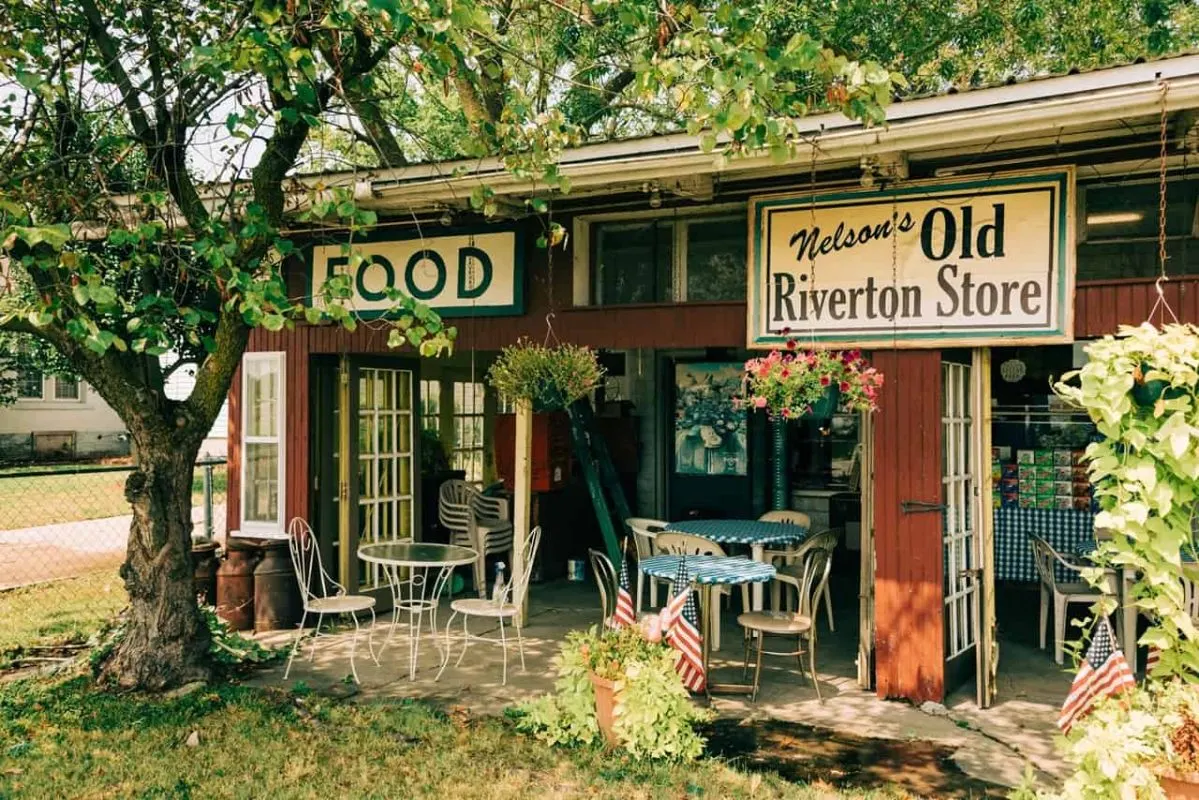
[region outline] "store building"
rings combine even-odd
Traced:
[[[500,405],[483,378],[498,349],[522,337],[559,339],[600,349],[610,377],[596,406],[608,420],[636,514],[670,520],[694,513],[750,518],[768,508],[767,422],[723,401],[738,389],[740,366],[751,353],[794,336],[803,344],[865,349],[886,378],[877,414],[790,426],[792,505],[845,532],[836,575],[859,606],[858,645],[858,681],[884,696],[933,701],[972,678],[985,705],[995,687],[996,637],[1017,597],[1037,596],[1028,533],[1042,533],[1063,549],[1090,524],[1089,495],[1073,464],[1092,432],[1085,419],[1053,403],[1048,381],[1082,362],[1082,342],[1164,314],[1155,286],[1178,319],[1199,323],[1199,177],[1190,174],[1199,140],[1199,56],[1186,56],[908,101],[890,107],[886,128],[869,129],[832,114],[804,121],[815,143],[785,165],[754,157],[724,163],[681,134],[589,145],[567,153],[562,164],[573,191],[550,197],[488,160],[319,178],[346,187],[382,221],[361,244],[368,264],[352,275],[362,323],[356,331],[305,324],[286,332],[256,331],[230,396],[228,528],[246,536],[280,535],[291,516],[307,516],[349,588],[373,589],[377,577],[353,557],[359,542],[428,535],[437,510],[421,487],[422,457],[441,443],[453,467],[482,482],[496,477]],[[460,331],[454,356],[431,361],[387,348],[387,329],[369,320],[385,308],[387,284],[434,305]],[[591,544],[586,501],[566,488],[542,496],[547,575]],[[297,297],[346,264],[343,233],[325,230],[287,276]],[[482,182],[494,191],[502,213],[488,222],[471,215],[465,198]],[[1165,164],[1167,281],[1159,285],[1159,170]],[[537,247],[551,218],[570,234],[563,247]],[[547,198],[550,214],[533,215],[527,200]]]

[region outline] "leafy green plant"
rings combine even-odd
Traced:
[[[529,400],[536,411],[550,411],[563,409],[597,387],[604,373],[594,351],[587,347],[565,344],[555,346],[539,345],[524,337],[514,345],[505,348],[488,373],[488,380],[501,396],[510,401]]]
[[[792,419],[810,415],[818,411],[828,398],[837,397],[839,408],[845,411],[864,412],[877,410],[877,393],[883,382],[883,375],[867,363],[860,351],[815,351],[797,352],[795,339],[789,339],[784,349],[774,349],[766,356],[748,360],[745,364],[745,382],[743,402],[753,408],[764,409],[773,417]],[[830,415],[838,409],[831,407],[823,409],[824,415]]]
[[[1160,330],[1147,323],[1138,327],[1122,326],[1118,333],[1087,345],[1088,363],[1053,385],[1057,395],[1087,412],[1104,438],[1087,446],[1088,470],[1101,508],[1094,525],[1111,533],[1100,545],[1084,575],[1094,586],[1103,587],[1108,569],[1125,568],[1133,572],[1132,601],[1152,622],[1140,642],[1161,651],[1159,661],[1146,687],[1099,704],[1096,709],[1072,728],[1066,752],[1076,769],[1062,797],[1163,797],[1155,775],[1165,769],[1195,771],[1199,747],[1199,693],[1199,640],[1187,605],[1181,577],[1198,578],[1194,567],[1183,565],[1183,553],[1195,559],[1194,518],[1199,479],[1199,331],[1192,325],[1168,325]],[[1111,614],[1117,601],[1108,595],[1094,605],[1096,616]]]
[[[596,629],[570,632],[554,662],[559,676],[555,684],[556,693],[520,705],[517,727],[548,743],[558,745],[592,745],[602,738],[596,717],[594,689],[589,676],[593,673],[614,682],[615,704],[613,730],[622,748],[637,759],[694,759],[702,753],[705,739],[695,730],[696,724],[710,719],[711,713],[695,705],[675,669],[675,651],[660,642],[650,641],[640,626],[630,626],[616,631]]]
[[[422,474],[428,475],[449,470],[449,456],[437,430],[425,428],[421,430],[421,468]]]

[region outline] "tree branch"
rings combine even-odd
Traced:
[[[148,147],[155,142],[154,132],[129,75],[121,62],[121,54],[110,34],[107,26],[93,0],[79,0],[90,31],[104,60],[103,69],[113,77],[130,118],[130,123],[136,136]]]

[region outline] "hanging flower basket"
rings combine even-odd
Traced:
[[[531,402],[534,411],[541,413],[562,410],[597,387],[603,375],[603,369],[598,362],[595,352],[587,347],[565,344],[553,346],[539,345],[527,339],[520,339],[516,344],[505,348],[488,373],[489,382],[503,398],[512,402],[527,400]]]
[[[751,359],[745,363],[744,399],[740,400],[753,408],[766,410],[771,417],[787,420],[805,417],[828,419],[839,410],[849,412],[871,412],[877,409],[878,392],[883,382],[883,375],[867,363],[860,351],[799,351],[794,340],[789,340],[784,348],[773,350],[764,357]]]

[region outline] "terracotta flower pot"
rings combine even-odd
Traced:
[[[614,692],[614,681],[603,679],[593,672],[589,674],[595,693],[597,721],[606,743],[613,746],[618,743],[613,730],[615,701]]]
[[[1157,772],[1159,783],[1167,798],[1171,800],[1199,800],[1199,773],[1179,773],[1169,769],[1163,769]]]

